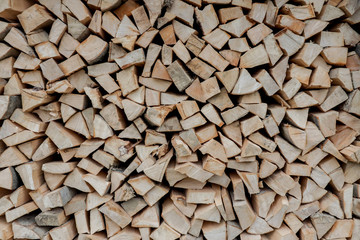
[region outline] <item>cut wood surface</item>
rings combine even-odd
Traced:
[[[0,0],[0,239],[85,240],[202,240],[297,240],[360,240],[360,0],[4,0]]]

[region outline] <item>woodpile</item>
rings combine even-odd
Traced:
[[[0,0],[0,239],[86,240],[133,240],[140,239],[169,240],[174,239],[245,240],[341,239],[360,240],[360,0],[40,0]]]

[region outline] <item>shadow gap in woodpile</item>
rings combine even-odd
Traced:
[[[0,239],[85,240],[121,239],[188,240],[262,240],[311,240],[315,239],[360,240],[360,0],[43,0],[0,0]]]

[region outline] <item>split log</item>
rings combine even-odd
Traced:
[[[360,140],[360,105],[359,6],[355,0],[269,0],[265,2],[246,0],[146,0],[142,1],[100,0],[8,0],[0,2],[0,148],[0,239],[7,239],[244,239],[358,239],[360,211]]]

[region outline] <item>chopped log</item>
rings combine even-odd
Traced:
[[[218,70],[220,71],[224,71],[226,67],[227,67],[229,63],[219,54],[208,44],[200,53],[198,57],[210,64]]]
[[[43,6],[36,4],[28,8],[20,14],[19,14],[18,18],[20,22],[26,33],[45,27],[49,25],[53,22],[53,18],[46,10]]]
[[[241,69],[239,77],[232,91],[232,94],[239,95],[243,95],[252,93],[258,90],[263,86],[255,80],[249,73],[246,69]]]
[[[82,139],[78,135],[71,131],[66,129],[60,124],[56,122],[52,121],[49,125],[45,133],[55,144],[59,149],[63,149],[78,146],[82,143]]]
[[[261,44],[251,49],[241,56],[240,61],[240,68],[252,68],[261,65],[269,63],[269,59],[267,53],[263,44]]]
[[[148,0],[140,1],[102,0],[38,0],[8,0],[0,2],[0,77],[0,239],[7,239],[228,239],[357,239],[359,234],[360,198],[359,174],[360,168],[360,110],[360,69],[358,24],[360,20],[357,0],[269,0],[264,2],[247,0]]]
[[[60,63],[59,66],[61,70],[64,74],[66,76],[68,76],[77,71],[85,67],[85,63],[83,61],[80,57],[81,56],[77,55],[77,54]]]
[[[167,68],[167,70],[168,72],[175,85],[179,91],[183,91],[191,84],[193,80],[188,74],[180,62],[178,60],[174,62]]]
[[[52,239],[71,239],[75,237],[77,233],[75,225],[74,220],[69,220],[69,221],[62,225],[58,227],[52,229],[49,233]]]
[[[126,226],[131,222],[131,217],[124,211],[125,210],[111,200],[110,200],[100,208],[99,207],[99,211],[103,213],[106,216],[118,224],[122,228]]]

